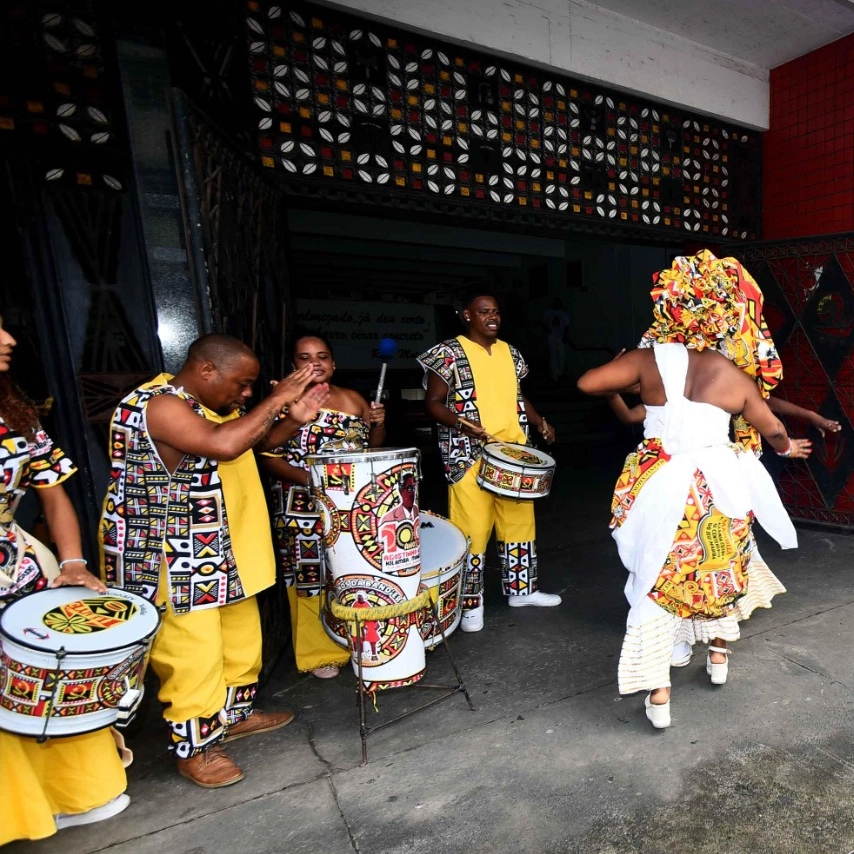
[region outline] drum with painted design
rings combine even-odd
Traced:
[[[439,619],[447,637],[458,628],[462,614],[462,589],[468,546],[467,538],[446,518],[428,511],[421,510],[419,524],[422,568],[421,575],[422,584],[429,589],[431,598],[437,609]],[[345,624],[333,616],[328,609],[324,609],[322,616],[324,628],[331,639],[343,646],[349,646],[349,635]],[[431,649],[441,642],[441,633],[431,614],[426,613],[420,631],[426,649]],[[333,582],[329,577],[326,587],[326,596],[333,595]]]
[[[505,497],[517,499],[533,499],[546,497],[550,491],[556,464],[553,458],[537,448],[516,443],[492,442],[484,446],[476,481],[483,489]]]
[[[428,589],[437,612],[438,619],[446,637],[456,630],[460,623],[462,614],[462,588],[469,543],[463,533],[446,518],[428,511],[420,511],[420,527],[422,570],[422,582]],[[439,626],[435,621],[432,614],[427,613],[421,633],[426,648],[431,649],[441,642],[442,638]]]
[[[157,606],[128,591],[113,588],[103,595],[81,587],[59,587],[34,593],[10,604],[0,615],[0,728],[23,735],[39,737],[68,736],[129,723],[142,700],[144,674],[151,645],[161,622]]]
[[[306,458],[314,506],[323,519],[325,563],[332,582],[328,593],[343,607],[364,609],[368,617],[370,607],[400,605],[416,598],[421,588],[421,559],[418,498],[420,474],[420,452],[416,449],[375,448],[362,451],[311,455]],[[423,675],[425,661],[421,630],[425,614],[420,610],[386,620],[364,620],[362,641],[355,636],[355,621],[346,628],[354,670],[358,672],[358,660],[361,655],[364,683],[369,690],[401,686],[418,681]]]

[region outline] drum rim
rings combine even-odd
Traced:
[[[552,456],[536,447],[528,444],[507,442],[489,442],[484,445],[482,449],[482,455],[507,466],[514,466],[522,468],[539,468],[541,465],[544,472],[556,466],[556,461]],[[487,450],[492,446],[501,446],[506,445],[521,447],[529,451],[533,451],[535,456],[541,455],[552,462],[543,461],[539,466],[510,459],[506,460],[493,452],[491,453]]]
[[[79,723],[86,720],[89,716],[106,712],[115,711],[115,707],[109,707],[92,712],[82,713],[78,716],[72,715],[47,715],[37,716],[21,715],[10,710],[0,707],[0,712],[5,712],[16,717],[39,722],[39,728],[44,730],[44,721],[52,722],[56,720],[65,721],[70,721]],[[60,739],[83,735],[117,726],[117,721],[114,719],[108,722],[100,723],[95,727],[88,727],[71,732],[46,732],[46,737],[50,739]],[[0,731],[9,733],[27,738],[38,737],[41,733],[36,735],[6,728],[0,722]],[[46,728],[50,729],[52,724],[48,723]]]
[[[136,639],[117,646],[87,650],[65,651],[65,655],[76,657],[109,653],[127,649],[148,643],[158,632],[162,622],[162,616],[158,606],[152,605],[156,620],[154,627],[150,632]],[[0,614],[0,638],[5,638],[10,642],[24,648],[39,652],[56,655],[59,650],[38,646],[28,641],[12,636],[3,625],[3,618],[10,608],[31,596],[48,591],[43,590],[31,592],[11,603]],[[118,588],[109,588],[108,592],[115,590],[140,599],[150,605],[149,601],[138,594]],[[49,590],[62,588],[47,588]],[[83,586],[84,591],[89,589]],[[95,595],[95,591],[90,591]]]
[[[400,449],[386,448],[364,449],[357,451],[347,452],[310,454],[305,456],[305,462],[310,466],[316,462],[335,461],[342,457],[346,457],[348,461],[359,461],[366,462],[370,460],[376,460],[380,461],[405,459],[409,457],[420,458],[420,450],[414,447]]]
[[[461,565],[464,569],[466,555],[469,549],[468,539],[458,527],[446,517],[433,511],[421,509],[419,512],[419,516],[423,514],[437,518],[451,526],[462,537],[464,548],[462,555],[453,561],[438,568],[425,575],[423,568],[424,565],[422,552],[422,565],[421,580],[437,578]],[[419,526],[419,539],[420,537],[420,524]]]

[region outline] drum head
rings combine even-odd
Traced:
[[[312,454],[306,456],[306,463],[310,466],[318,464],[337,463],[348,463],[398,461],[420,460],[420,451],[416,448],[395,449],[391,448],[371,448],[357,451]]]
[[[548,469],[555,465],[554,459],[547,454],[531,446],[513,443],[493,442],[485,445],[483,451],[485,456],[491,457],[499,463],[512,468],[524,467],[530,469]]]
[[[42,651],[56,652],[63,647],[68,654],[80,654],[106,652],[135,644],[152,636],[159,626],[160,618],[157,607],[141,597],[121,589],[111,589],[105,594],[99,594],[82,587],[61,587],[35,592],[11,604],[0,615],[0,635],[22,646]]]
[[[446,518],[423,510],[420,514],[420,532],[422,577],[434,571],[452,566],[464,555],[467,549],[466,539],[462,532]]]

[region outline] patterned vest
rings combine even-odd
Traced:
[[[199,417],[206,417],[203,407],[182,389],[154,382],[139,388],[123,399],[112,416],[110,453],[111,475],[99,528],[104,576],[108,584],[132,591],[154,603],[157,598],[162,566],[165,560],[170,602],[176,614],[231,604],[245,598],[231,546],[225,503],[217,461],[205,457],[186,455],[172,474],[166,470],[146,429],[145,409],[151,399],[160,394],[173,394],[185,401]]]
[[[481,420],[477,405],[478,391],[475,387],[473,372],[463,346],[454,338],[443,341],[416,358],[425,372],[424,387],[426,388],[428,371],[437,374],[448,386],[446,404],[451,411],[480,426]],[[482,444],[471,439],[459,431],[440,424],[438,428],[439,447],[447,481],[451,483],[459,482],[482,455]],[[519,381],[527,375],[528,368],[520,352],[512,345],[508,345],[515,368],[516,382],[517,413],[521,429],[527,434],[527,415]]]

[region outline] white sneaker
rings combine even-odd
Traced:
[[[130,803],[129,795],[123,793],[105,804],[82,813],[70,814],[61,813],[55,816],[57,831],[69,827],[94,823],[114,817],[126,809]]]
[[[656,729],[664,729],[670,727],[671,723],[670,705],[670,701],[664,704],[652,704],[649,693],[645,700],[646,715],[648,719]]]
[[[728,674],[728,658],[730,652],[728,648],[709,646],[709,653],[707,653],[706,668],[707,673],[711,678],[711,683],[715,685],[722,685],[726,683]],[[711,662],[710,655],[711,652],[724,653],[727,658],[723,663],[715,663]]]
[[[463,611],[460,626],[461,631],[471,633],[481,631],[484,625],[484,606],[482,605],[472,609]]]
[[[556,594],[550,594],[539,591],[534,592],[526,595],[508,595],[508,603],[510,607],[538,606],[539,607],[552,607],[561,604],[562,600],[560,596]]]

